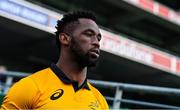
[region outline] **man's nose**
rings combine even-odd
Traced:
[[[94,38],[92,43],[95,47],[100,48],[100,42],[96,36],[95,38]]]

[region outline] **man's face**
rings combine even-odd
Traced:
[[[77,60],[77,61],[80,65],[84,67],[87,66],[95,66],[98,60],[100,53],[100,45],[99,43],[101,39],[101,35],[98,27],[96,23],[93,21],[92,20],[83,18],[84,19],[79,19],[79,23],[76,28],[73,32],[72,37],[70,48],[70,49],[74,55]]]

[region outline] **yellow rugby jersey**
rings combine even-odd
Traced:
[[[45,69],[37,72],[27,77],[22,79],[18,82],[14,84],[5,97],[3,103],[1,107],[3,109],[83,109],[96,110],[109,109],[106,101],[100,92],[89,83],[88,83],[86,79],[83,84],[79,87],[78,86],[78,82],[70,80],[55,64],[52,64],[51,67]]]

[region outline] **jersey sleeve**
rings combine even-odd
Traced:
[[[40,92],[39,91],[36,84],[33,81],[33,80],[27,77],[27,78],[22,79],[18,82],[13,85],[10,89],[7,94],[4,98],[1,108],[2,109],[6,110],[9,109],[31,109],[35,108]]]

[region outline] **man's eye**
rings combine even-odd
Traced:
[[[93,33],[87,32],[83,34],[85,34],[85,35],[89,36],[93,36]]]

